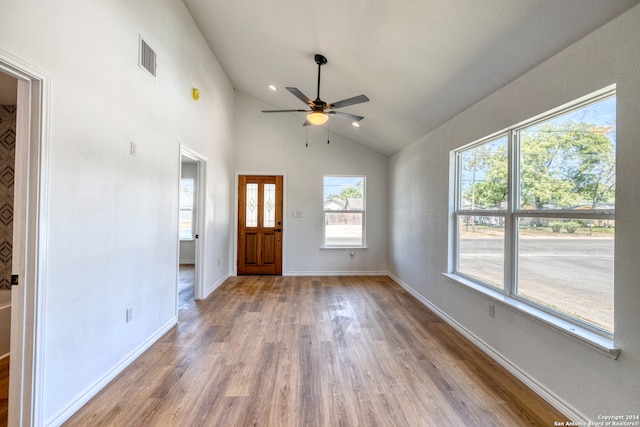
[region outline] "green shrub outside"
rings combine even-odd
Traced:
[[[552,222],[554,223],[550,223],[549,225],[554,233],[559,233],[563,227],[564,223],[560,222]]]
[[[583,228],[583,223],[576,221],[571,221],[569,222],[555,222],[549,223],[549,227],[551,228],[554,233],[559,233],[563,229],[565,229],[567,233],[572,234],[576,232],[578,228]]]

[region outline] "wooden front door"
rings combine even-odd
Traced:
[[[282,275],[282,200],[283,176],[254,176],[240,175],[239,179],[238,198],[238,234],[237,275],[244,275],[253,274],[258,275]]]

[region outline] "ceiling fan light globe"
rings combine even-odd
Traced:
[[[309,114],[308,113],[307,119],[311,124],[316,125],[321,125],[327,122],[329,118],[329,116],[328,115],[322,112],[314,112]]]

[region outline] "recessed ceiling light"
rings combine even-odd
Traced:
[[[360,127],[360,124],[357,122],[352,122],[352,126],[358,128]]]
[[[277,87],[275,85],[271,84],[267,87],[272,91],[277,91]]]

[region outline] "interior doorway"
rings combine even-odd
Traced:
[[[10,84],[17,83],[15,103],[15,164],[13,182],[11,281],[10,324],[10,357],[8,403],[8,425],[42,425],[42,403],[40,399],[42,384],[42,338],[44,334],[44,320],[41,314],[43,309],[46,256],[44,241],[47,234],[46,214],[48,201],[47,178],[49,76],[0,49],[0,73]]]
[[[13,250],[13,217],[15,165],[16,124],[17,98],[17,79],[4,73],[0,72],[0,249],[0,391],[0,425],[8,425],[9,387],[11,327],[11,286]]]
[[[196,299],[201,299],[203,295],[204,261],[204,245],[206,234],[205,226],[206,158],[184,146],[181,146],[180,161],[179,232],[177,299],[177,310],[190,306]]]

